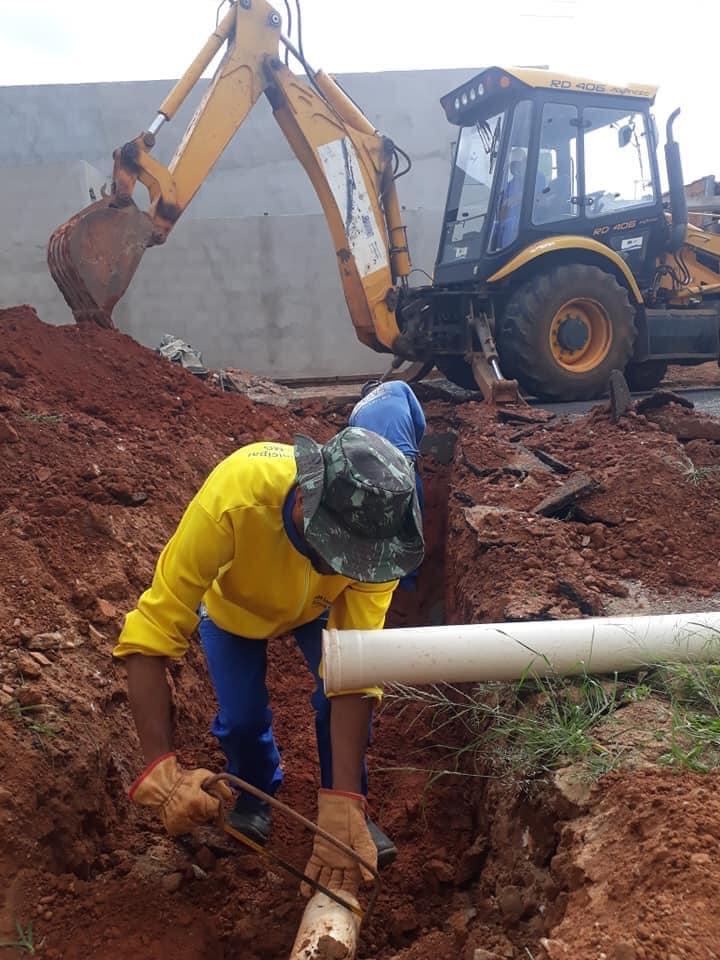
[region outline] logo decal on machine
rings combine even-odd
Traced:
[[[627,252],[635,250],[641,250],[643,246],[643,237],[624,238],[621,243],[621,249],[623,252]]]

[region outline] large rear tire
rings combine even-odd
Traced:
[[[384,378],[388,381],[402,381],[407,383],[418,382],[424,379],[432,370],[434,366],[433,361],[408,361],[403,363],[400,367],[392,371],[389,375]]]
[[[532,278],[517,289],[506,305],[498,337],[500,363],[505,376],[517,379],[525,391],[545,400],[566,401],[595,399],[607,389],[610,373],[613,369],[624,370],[631,357],[635,335],[634,312],[626,290],[609,274],[597,267],[579,263],[555,268]]]

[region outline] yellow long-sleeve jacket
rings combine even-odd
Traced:
[[[324,576],[315,570],[302,547],[284,509],[297,475],[292,445],[259,442],[239,449],[216,467],[187,508],[175,532],[159,557],[151,587],[142,595],[135,610],[128,615],[113,654],[120,658],[134,653],[179,658],[187,651],[190,637],[198,622],[198,609],[202,600],[215,625],[242,637],[265,639],[279,636],[313,620],[330,607],[329,628],[382,629],[397,581],[380,584],[361,583],[339,575]],[[368,691],[372,695],[381,695],[379,690]]]

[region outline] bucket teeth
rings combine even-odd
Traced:
[[[152,223],[148,215],[132,204],[126,207],[111,207],[109,198],[104,198],[87,207],[57,228],[49,239],[47,257],[50,273],[77,321],[93,321],[104,327],[113,327],[112,310],[129,285],[152,234]]]

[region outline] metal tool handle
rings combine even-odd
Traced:
[[[330,898],[359,917],[364,922],[368,921],[374,909],[380,887],[380,878],[377,869],[350,847],[287,805],[238,777],[228,773],[219,773],[204,781],[202,788],[209,792],[214,784],[221,782],[227,782],[265,802],[297,821],[314,835],[320,836],[355,861],[369,872],[373,878],[373,886],[370,894],[367,908],[364,912],[335,892],[314,880],[270,851],[264,848],[237,831],[223,818],[223,829],[263,856],[273,861],[294,876]]]

